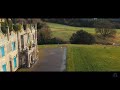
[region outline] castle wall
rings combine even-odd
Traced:
[[[19,57],[18,52],[18,45],[17,38],[17,34],[16,34],[13,32],[12,32],[9,38],[9,41],[8,38],[9,37],[5,36],[1,39],[0,40],[0,47],[3,46],[4,46],[5,57],[4,55],[3,58],[1,54],[0,57],[0,71],[3,71],[2,65],[6,64],[6,70],[9,71],[10,71],[10,60],[12,63],[12,71],[16,71],[18,68],[19,67],[18,62],[18,55]],[[15,50],[12,50],[12,42],[15,42]],[[16,57],[16,59],[17,67],[14,67],[14,57]]]
[[[21,57],[23,57],[23,58],[27,63],[26,62],[27,67],[31,67],[31,63],[33,63],[31,59],[32,57],[34,61],[35,60],[37,59],[37,38],[36,34],[37,36],[37,31],[33,28],[29,29],[28,27],[27,30],[23,30],[23,27],[21,31],[22,32],[16,33],[12,31],[10,35],[10,33],[6,35],[6,36],[0,33],[1,34],[0,37],[0,47],[4,46],[5,57],[4,55],[2,58],[1,51],[0,52],[0,71],[3,71],[3,65],[7,64],[6,65],[6,71],[13,71],[13,72],[17,70],[20,66],[20,65],[24,63],[21,63]],[[29,48],[28,35],[29,35],[31,43],[32,42],[32,46],[30,50]],[[12,50],[12,43],[15,42],[15,50]],[[25,53],[27,54],[21,54],[22,50],[26,52]],[[21,40],[21,36],[23,35],[23,40]],[[23,45],[24,48],[22,48],[22,43]],[[14,61],[16,60],[16,64],[15,63]],[[33,44],[34,44],[36,45],[33,46]],[[25,51],[26,49],[28,51]],[[16,67],[14,66],[16,65]]]

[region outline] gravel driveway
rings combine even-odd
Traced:
[[[64,47],[61,47],[57,48],[50,48],[40,49],[43,50],[43,57],[41,58],[39,58],[39,60],[28,70],[33,71],[43,71],[41,72],[48,71],[65,71],[66,67],[66,48]]]

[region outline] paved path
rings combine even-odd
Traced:
[[[66,67],[66,48],[64,47],[65,48],[58,47],[60,48],[50,48],[40,49],[44,51],[43,54],[44,54],[43,57],[38,60],[30,69],[30,71],[65,71]]]

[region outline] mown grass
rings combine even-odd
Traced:
[[[67,48],[68,46],[67,57],[67,71],[120,71],[120,47],[107,46],[101,45],[68,45]]]

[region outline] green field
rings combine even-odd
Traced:
[[[52,32],[52,37],[58,37],[64,40],[65,41],[69,41],[69,39],[73,33],[75,33],[77,31],[82,29],[90,33],[94,34],[95,32],[95,28],[91,28],[81,27],[76,27],[64,25],[53,23],[47,23],[50,28]],[[117,30],[120,35],[120,29],[117,29]]]
[[[98,45],[68,45],[67,61],[67,70],[70,71],[120,71],[120,47],[107,46],[105,47],[107,48],[103,48],[106,46],[101,45],[102,46]]]
[[[107,46],[101,45],[81,45],[67,44],[63,44],[59,46],[66,46],[67,48],[67,71],[120,71],[120,47]],[[39,45],[39,48],[51,48],[58,47],[58,45]]]
[[[66,41],[69,41],[69,39],[73,33],[74,33],[79,30],[83,29],[88,32],[93,33],[94,33],[94,28],[90,28],[80,27],[76,27],[64,25],[52,23],[47,23],[50,28],[52,32],[52,36],[54,37],[58,37]]]

